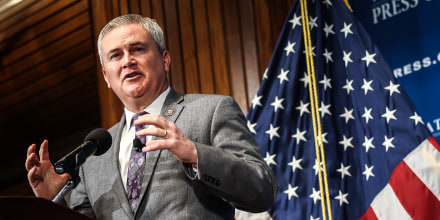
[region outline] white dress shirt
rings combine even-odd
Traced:
[[[131,123],[133,116],[136,114],[124,108],[126,123],[122,131],[119,154],[119,166],[123,183],[125,189],[126,191],[126,185],[127,179],[128,167],[132,149],[133,144],[133,140],[135,137],[135,126]],[[160,114],[161,109],[170,90],[168,87],[164,92],[157,97],[147,108],[143,110],[151,114]],[[147,142],[151,140],[153,136],[147,136],[146,139]]]

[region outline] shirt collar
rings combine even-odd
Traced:
[[[170,87],[168,87],[165,91],[158,96],[150,105],[146,107],[143,111],[145,111],[152,114],[160,114],[161,109],[165,101],[166,97],[170,91]],[[125,108],[124,109],[126,121],[126,125],[131,126],[131,122],[133,117],[134,117],[135,113],[130,111]]]

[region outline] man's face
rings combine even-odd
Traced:
[[[168,84],[166,74],[169,70],[170,59],[168,51],[160,52],[154,40],[140,24],[123,25],[112,30],[103,37],[101,47],[103,63],[103,74],[109,88],[112,88],[115,93],[121,100],[125,106],[129,105],[145,97],[150,97],[155,98]]]

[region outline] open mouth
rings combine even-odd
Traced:
[[[132,73],[128,74],[125,76],[125,79],[130,79],[142,74],[135,72]]]

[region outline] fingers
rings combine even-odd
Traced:
[[[37,145],[33,144],[29,146],[27,153],[27,157],[25,163],[25,167],[28,172],[30,172],[30,171],[34,166],[38,166],[39,162],[39,160],[36,154],[35,153],[36,146]]]
[[[49,160],[48,144],[48,140],[44,140],[40,147],[39,154],[39,159],[38,157],[35,151],[36,151],[36,145],[34,144],[30,145],[27,151],[27,157],[25,163],[25,167],[28,172],[34,167],[40,165],[40,159],[41,161],[45,160]]]
[[[135,122],[136,125],[152,125],[155,127],[149,127],[136,132],[136,136],[154,136],[162,138],[162,140],[154,140],[148,141],[142,149],[143,152],[158,151],[156,150],[166,149],[170,151],[177,159],[185,163],[197,164],[197,151],[194,143],[186,137],[176,125],[165,118],[159,115],[155,114],[147,114],[139,117]]]
[[[174,130],[175,125],[163,117],[159,115],[155,114],[147,114],[139,117],[135,122],[136,125],[152,125],[155,127],[149,127],[140,131],[136,132],[137,137],[138,136],[143,136],[150,135],[163,138],[168,137],[170,137],[170,131]]]
[[[41,160],[49,160],[48,143],[48,141],[46,140],[44,140],[40,147],[39,155]]]
[[[38,167],[33,166],[35,167],[33,167],[29,170],[28,171],[27,178],[28,176],[29,183],[32,185],[30,186],[34,186],[36,181],[37,181],[38,178],[36,174],[37,168]]]
[[[136,136],[154,136],[159,137],[165,139],[165,138],[169,138],[171,135],[169,130],[166,130],[161,128],[153,127],[148,127],[150,128],[143,129],[139,131],[136,132]]]
[[[40,166],[38,165],[40,164],[38,158],[36,154],[32,154],[26,159],[25,166],[26,169],[29,173],[29,170],[36,166]]]
[[[33,153],[35,153],[36,147],[36,146],[37,145],[33,144],[29,146],[27,152],[27,157],[28,157]]]
[[[168,133],[167,130],[164,130],[164,134],[163,134],[162,138],[166,138]]]
[[[165,129],[166,128],[167,128],[168,123],[171,123],[168,120],[161,116],[157,114],[147,114],[140,116],[134,123],[137,125],[143,125],[141,124],[149,125],[153,125],[156,127]]]
[[[151,141],[146,144],[142,149],[143,152],[157,151],[158,150],[165,149],[166,147],[165,143],[163,141],[159,141],[158,140],[154,141]]]

